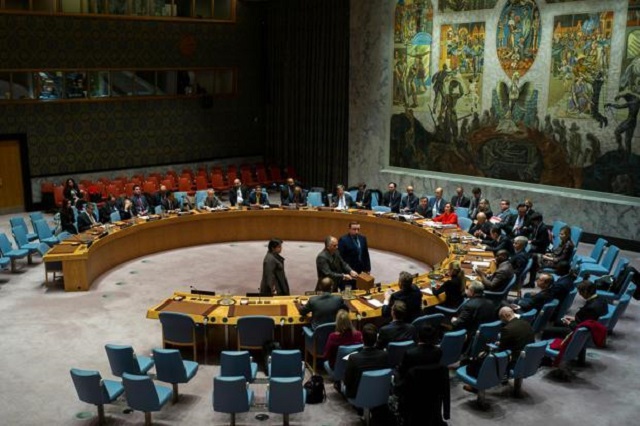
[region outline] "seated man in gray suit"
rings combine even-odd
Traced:
[[[342,309],[348,311],[348,308],[345,304],[341,296],[331,294],[332,288],[334,284],[331,278],[326,277],[320,280],[319,287],[322,292],[321,295],[310,298],[307,304],[299,309],[300,316],[304,316],[310,313],[312,314],[311,323],[312,328],[314,329],[323,324],[327,323],[334,322],[338,311]]]
[[[488,275],[480,269],[476,271],[486,290],[498,292],[504,290],[514,276],[514,272],[513,267],[509,261],[509,251],[502,249],[497,252],[495,259],[497,267],[496,271],[492,274]]]
[[[338,251],[338,240],[332,236],[325,237],[325,248],[318,254],[316,258],[317,276],[319,281],[323,278],[327,277],[331,278],[340,289],[344,290],[344,281],[354,280],[358,274],[343,260]]]

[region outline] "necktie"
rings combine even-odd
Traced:
[[[260,204],[260,194],[258,191],[256,194],[256,198],[257,204]]]
[[[360,242],[357,236],[355,237],[354,238],[354,242],[357,248],[358,252],[358,258],[361,262],[362,258],[362,252]]]

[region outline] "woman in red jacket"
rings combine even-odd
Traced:
[[[438,216],[433,219],[434,222],[440,222],[443,224],[453,224],[457,225],[458,221],[457,215],[453,211],[453,209],[450,203],[445,203],[444,213]]]

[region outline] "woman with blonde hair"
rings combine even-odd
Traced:
[[[323,358],[329,361],[330,368],[334,368],[337,354],[339,346],[357,344],[362,343],[362,333],[355,329],[349,317],[349,313],[345,310],[339,310],[336,316],[336,331],[330,334],[327,340],[324,350]]]
[[[438,288],[433,290],[433,294],[437,296],[445,292],[446,300],[440,305],[449,308],[457,308],[464,299],[465,295],[466,279],[464,272],[461,268],[459,261],[454,261],[449,264],[448,276],[450,276],[450,280],[446,281]]]

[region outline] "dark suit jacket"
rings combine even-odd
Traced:
[[[433,293],[436,297],[444,292],[447,299],[440,305],[449,308],[457,308],[464,299],[465,296],[462,290],[462,285],[459,277],[456,276],[445,282],[438,288],[433,290]]]
[[[557,299],[561,305],[565,298],[574,288],[574,278],[569,274],[557,278],[554,283],[551,287],[553,298]]]
[[[415,213],[416,213],[424,217],[427,217],[429,209],[428,210],[428,205],[423,208],[419,203],[418,206],[416,208]]]
[[[587,320],[592,320],[597,321],[601,315],[605,315],[608,311],[607,301],[597,295],[596,297],[588,299],[582,307],[576,312],[575,317],[575,322],[578,324]]]
[[[469,208],[470,204],[470,202],[469,198],[465,197],[464,195],[461,197],[458,197],[458,195],[454,195],[451,199],[451,203],[452,207],[462,207]],[[460,201],[458,205],[458,199],[460,198]]]
[[[504,235],[500,235],[498,240],[483,240],[482,243],[487,245],[486,250],[495,253],[503,249],[508,251],[511,256],[514,252],[514,249],[512,241]]]
[[[395,213],[399,213],[401,200],[401,194],[397,190],[392,193],[388,191],[384,194],[383,199],[383,205],[391,208],[391,211]]]
[[[512,255],[509,260],[512,265],[515,274],[519,277],[525,269],[529,259],[530,255],[524,249],[519,252]]]
[[[372,198],[371,191],[366,189],[363,191],[358,191],[357,193],[355,202],[357,202],[362,203],[362,208],[364,209],[371,210]]]
[[[348,273],[353,269],[341,258],[339,251],[336,251],[332,256],[325,248],[317,255],[316,260],[317,276],[319,280],[325,277],[329,277],[333,279],[334,283],[339,286],[342,284],[342,275]]]
[[[442,354],[442,350],[437,346],[421,343],[406,350],[398,369],[400,382],[401,381],[410,368],[420,366],[439,364]]]
[[[471,337],[476,331],[480,324],[495,321],[497,318],[496,308],[494,304],[490,299],[481,296],[472,298],[460,308],[460,314],[454,322],[451,323],[455,330],[467,329],[467,335]]]
[[[401,211],[412,213],[414,213],[419,203],[419,198],[414,194],[408,194],[402,198],[400,207]]]
[[[535,341],[535,334],[530,324],[526,321],[518,318],[514,318],[502,327],[500,335],[499,347],[499,351],[509,350],[511,351],[510,362],[513,364],[519,357],[521,351],[526,345]]]
[[[411,340],[416,341],[417,337],[416,327],[409,323],[402,321],[392,321],[392,322],[384,326],[379,330],[378,339],[375,346],[380,349],[386,349],[386,348],[390,342],[397,342]]]
[[[288,205],[292,203],[293,203],[293,195],[295,186],[291,187],[287,185],[286,185],[282,187],[281,192],[281,204],[284,205]]]
[[[538,253],[542,254],[546,253],[546,251],[550,243],[549,233],[546,225],[542,222],[537,226],[532,229],[531,238],[531,246],[530,253]]]
[[[347,398],[355,398],[360,380],[363,372],[373,370],[388,368],[388,357],[386,351],[369,347],[365,347],[359,352],[352,354],[348,359],[346,368],[344,381],[345,385]]]
[[[133,205],[132,207],[133,211],[136,215],[143,214],[149,214],[149,203],[143,193],[142,195],[138,196],[134,195],[131,199]]]
[[[236,206],[237,202],[237,188],[232,187],[229,191],[229,199],[231,206]],[[241,185],[240,190],[242,195],[243,203],[244,205],[248,205],[248,191],[247,187]]]
[[[504,221],[500,222],[499,226],[507,235],[513,239],[518,236],[529,236],[531,230],[530,225],[529,217],[525,215],[522,226],[518,229],[514,229],[514,227],[518,218],[518,213],[509,215]]]
[[[254,190],[253,189],[249,195],[248,204],[255,205],[253,204],[264,205],[269,205],[269,201],[267,193],[265,191],[261,191],[260,198],[259,202],[258,203],[256,191]]]
[[[320,325],[327,323],[334,322],[337,312],[341,309],[349,311],[342,298],[342,297],[328,293],[324,293],[324,294],[310,298],[307,304],[299,310],[301,316],[304,316],[310,313],[312,314],[311,323],[313,329]]]
[[[359,273],[364,271],[368,272],[371,271],[371,265],[366,236],[359,235],[355,236],[360,244],[360,251],[358,248],[353,238],[348,233],[339,239],[338,246],[339,253],[344,261],[355,271]]]
[[[212,198],[206,197],[203,203],[203,206],[206,207],[213,208],[222,206],[222,202],[221,201],[218,197],[214,195]]]
[[[400,290],[392,293],[388,305],[383,305],[382,310],[383,317],[391,317],[391,308],[396,300],[401,300],[406,303],[407,311],[407,316],[406,318],[407,322],[411,322],[420,315],[422,307],[422,294],[420,290],[416,285],[413,285],[409,291]]]
[[[349,193],[345,191],[343,195],[344,195],[346,208],[355,208],[355,204],[350,194],[351,193]],[[332,195],[332,200],[331,207],[338,207],[339,199],[335,194],[333,197]]]
[[[104,224],[110,222],[110,217],[111,213],[119,211],[118,210],[118,208],[116,204],[110,205],[107,201],[99,210],[100,221]]]
[[[488,220],[481,224],[477,223],[473,224],[469,231],[469,232],[472,236],[476,231],[480,231],[486,235],[488,236],[490,233],[491,226],[492,226],[490,222]]]
[[[501,263],[493,274],[482,279],[484,285],[486,290],[497,292],[504,290],[511,280],[514,275],[513,267],[509,261],[505,261]]]
[[[260,292],[262,295],[269,296],[273,295],[272,289],[275,288],[277,295],[289,295],[290,293],[288,281],[285,274],[284,267],[284,258],[277,253],[271,252],[267,252],[263,261],[263,273],[260,288]]]
[[[551,286],[548,289],[539,291],[532,296],[528,297],[524,297],[516,301],[515,303],[520,306],[522,312],[526,312],[536,308],[540,312],[542,308],[546,303],[551,302],[555,298],[554,293]]]
[[[86,231],[92,227],[92,223],[86,211],[82,211],[82,212],[78,214],[77,223],[79,233],[80,232]],[[95,217],[94,215],[94,219],[95,221]],[[98,222],[97,219],[96,222]]]
[[[444,212],[444,209],[446,202],[442,197],[439,201],[435,197],[433,198],[429,198],[428,204],[427,217],[431,218],[441,214]],[[437,214],[434,216],[433,213],[433,209],[436,204],[437,202]]]

